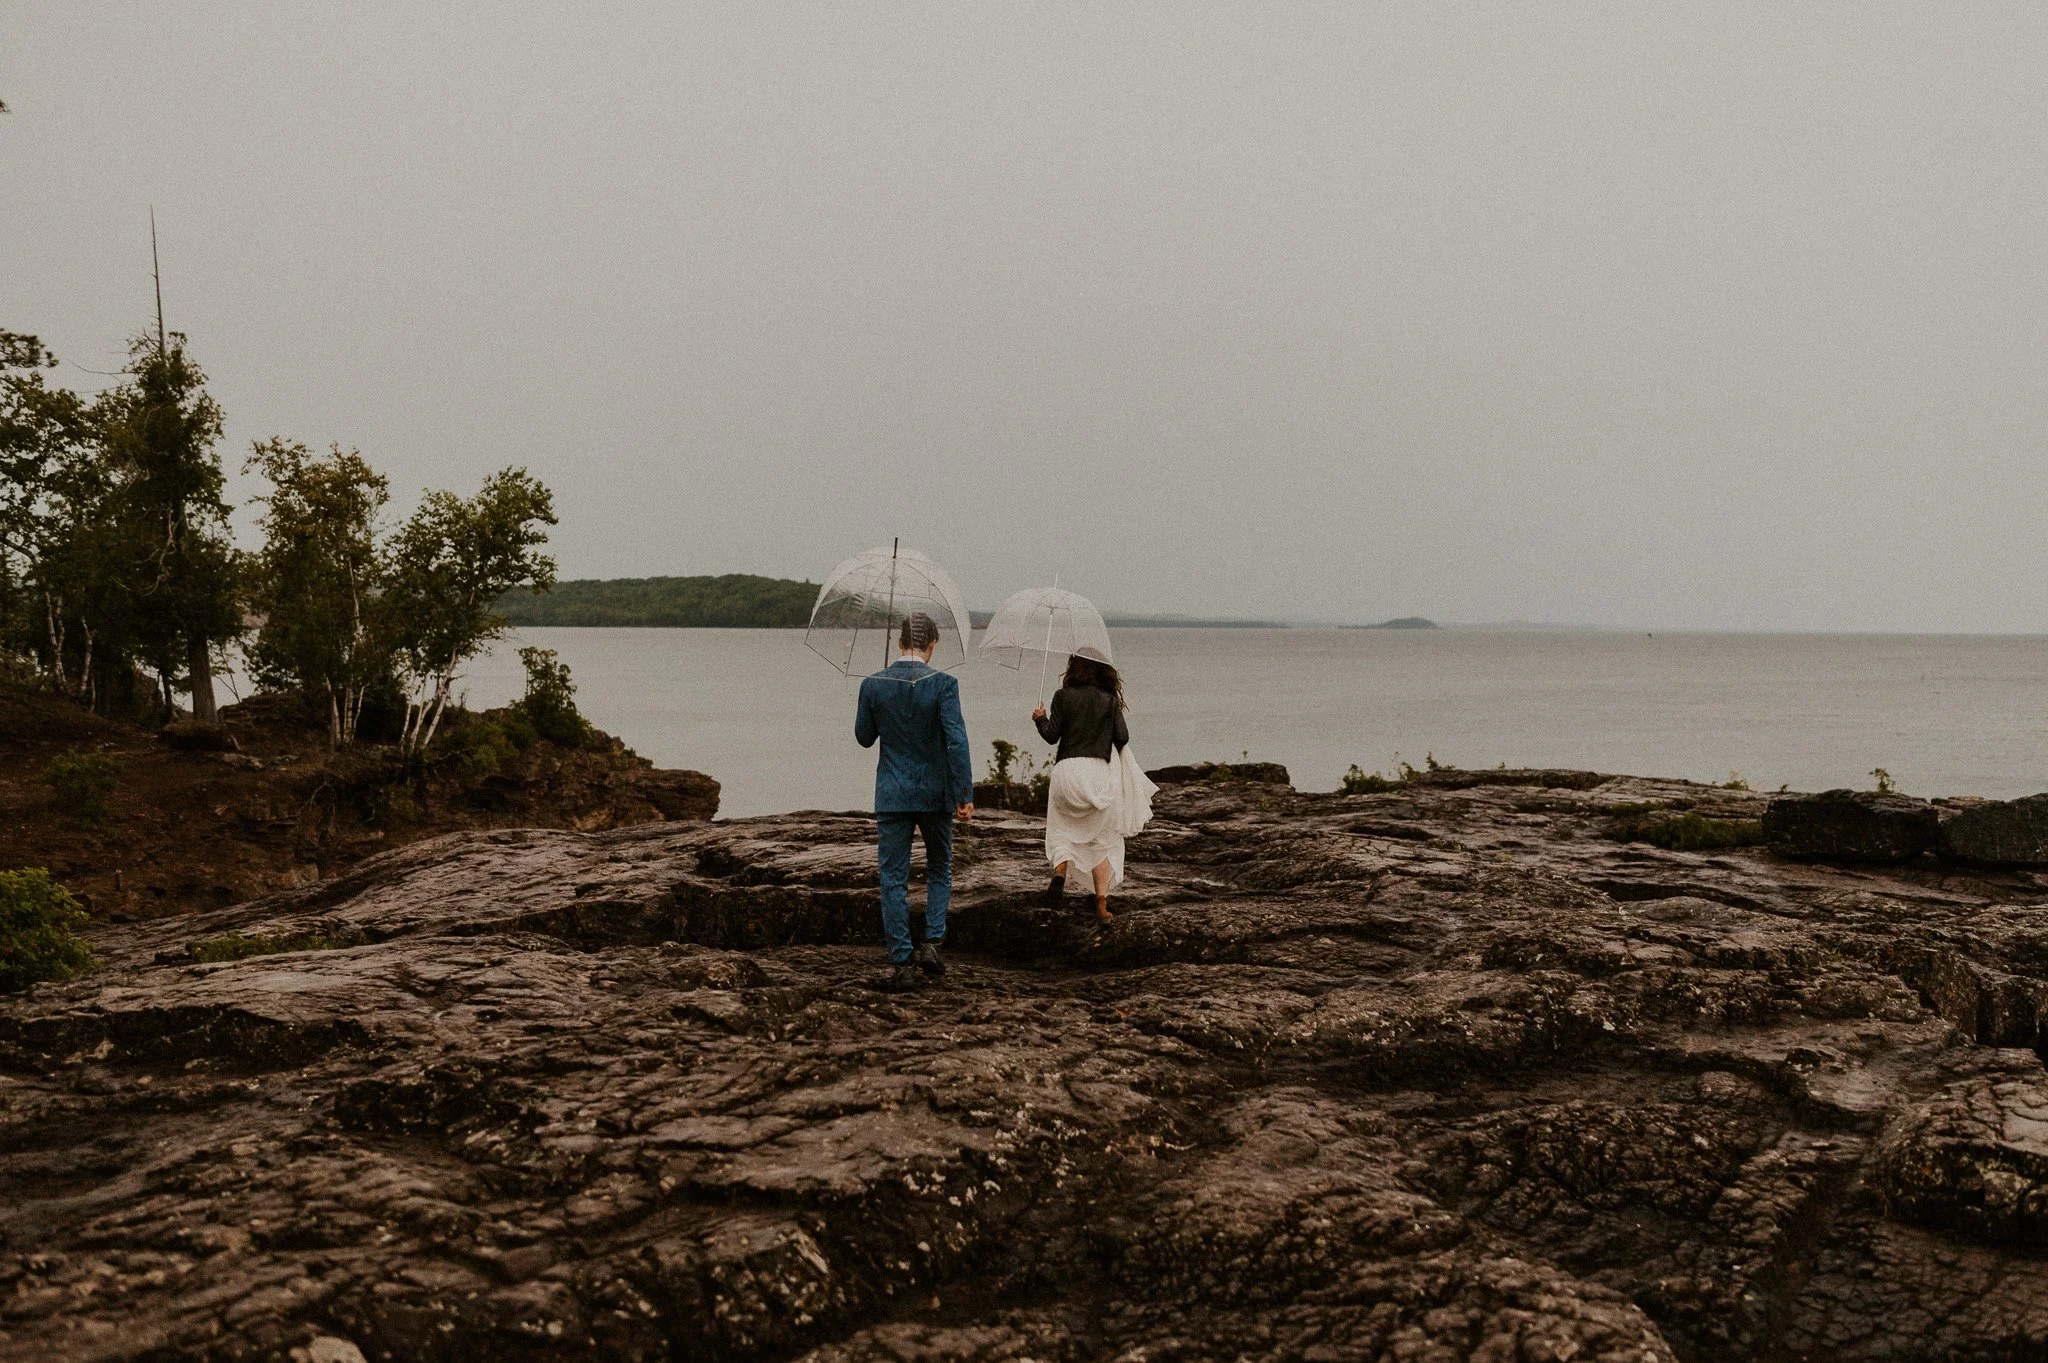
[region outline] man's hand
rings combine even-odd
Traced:
[[[971,800],[958,805],[955,812],[956,822],[971,822],[974,814],[974,806]]]
[[[1047,713],[1045,706],[1041,704],[1036,707],[1032,713],[1032,719],[1039,720],[1045,718]]]

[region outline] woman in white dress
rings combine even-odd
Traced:
[[[1062,899],[1069,870],[1076,867],[1092,877],[1098,919],[1105,924],[1113,920],[1107,904],[1110,889],[1123,880],[1125,838],[1139,831],[1151,817],[1150,798],[1156,788],[1131,757],[1120,674],[1108,662],[1078,652],[1072,656],[1049,711],[1041,704],[1032,714],[1043,740],[1059,745],[1048,796],[1046,851],[1053,870],[1046,901],[1057,908]]]

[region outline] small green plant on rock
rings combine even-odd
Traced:
[[[1624,818],[1613,833],[1619,840],[1644,842],[1671,851],[1708,851],[1763,844],[1764,836],[1761,821],[1750,819],[1719,819],[1688,812],[1672,817],[1643,819]]]
[[[1425,753],[1425,769],[1430,772],[1442,772],[1459,770],[1455,765],[1445,762],[1440,762],[1434,757],[1433,750]]]
[[[1401,783],[1386,777],[1376,770],[1370,773],[1365,772],[1358,764],[1352,763],[1341,781],[1340,792],[1346,794],[1371,794],[1382,793],[1398,789]]]
[[[1751,788],[1740,772],[1730,771],[1727,781],[1721,783],[1721,788],[1736,791],[1747,791]]]
[[[1875,781],[1875,792],[1879,794],[1891,794],[1896,793],[1896,786],[1890,773],[1881,766],[1873,769],[1870,773]]]
[[[108,812],[110,798],[119,785],[124,765],[110,756],[74,748],[56,756],[44,767],[43,780],[52,788],[54,804],[63,812],[80,820],[96,822],[104,818]]]
[[[87,914],[70,893],[40,867],[0,872],[0,992],[15,992],[37,982],[69,979],[90,969],[95,961],[89,945],[75,935],[75,929],[86,921]]]
[[[272,935],[231,933],[201,942],[190,949],[190,959],[204,963],[228,962],[263,955],[343,949],[361,944],[360,935],[319,931],[310,931],[305,933]]]

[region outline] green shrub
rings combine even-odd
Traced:
[[[594,730],[574,704],[575,689],[568,666],[560,661],[556,651],[534,647],[520,649],[519,656],[526,671],[526,692],[514,708],[523,714],[540,737],[564,746],[583,747],[592,743]]]
[[[1893,779],[1888,771],[1881,767],[1873,769],[1870,773],[1875,780],[1875,792],[1881,794],[1889,794],[1896,793],[1897,788]]]
[[[1339,790],[1345,794],[1367,794],[1382,793],[1400,788],[1401,782],[1384,777],[1376,770],[1368,774],[1354,762],[1349,766]]]
[[[399,779],[378,788],[370,795],[368,812],[368,822],[382,826],[419,822],[424,816],[424,811],[409,780]]]
[[[261,955],[342,949],[360,944],[360,936],[314,931],[304,933],[268,935],[231,933],[199,943],[190,950],[190,958],[196,962],[212,963],[232,961]]]
[[[44,767],[43,780],[52,787],[54,802],[60,810],[79,819],[97,821],[107,816],[109,799],[119,784],[123,769],[119,761],[106,755],[73,748],[55,757]]]
[[[1705,851],[1763,844],[1764,838],[1761,821],[1751,819],[1717,819],[1694,813],[1686,813],[1675,817],[1626,824],[1621,831],[1624,840],[1641,841],[1669,850],[1684,851]]]
[[[450,764],[465,780],[474,780],[507,771],[516,763],[522,746],[517,740],[523,736],[531,743],[533,730],[523,715],[509,724],[496,719],[464,714],[460,722],[449,726],[441,746],[442,760]]]
[[[0,992],[18,991],[37,981],[69,979],[93,967],[93,955],[89,946],[75,935],[74,929],[86,921],[86,914],[74,898],[41,867],[0,872]]]
[[[1000,785],[1008,785],[1011,781],[1012,770],[1021,755],[1021,750],[1016,744],[1004,739],[995,739],[991,745],[992,752],[987,771],[989,782]]]

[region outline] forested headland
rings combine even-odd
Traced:
[[[412,754],[430,747],[450,703],[457,671],[506,629],[494,603],[509,590],[545,591],[556,575],[543,549],[555,517],[550,491],[520,467],[494,473],[473,496],[429,489],[404,521],[389,522],[390,482],[359,452],[334,445],[324,452],[280,435],[258,442],[244,455],[243,470],[263,478],[259,545],[238,546],[231,531],[222,451],[223,415],[183,335],[158,329],[135,337],[120,381],[90,398],[50,382],[57,361],[35,335],[0,331],[0,669],[106,716],[170,721],[186,694],[192,720],[208,725],[219,718],[215,679],[235,651],[264,691],[301,696],[326,716],[331,747],[346,748],[367,730]]]
[[[525,589],[509,593],[498,601],[498,609],[515,626],[785,628],[804,629],[819,591],[820,584],[740,574],[731,575],[559,581],[544,593]]]
[[[0,330],[0,828],[0,992],[78,972],[92,959],[70,930],[90,912],[118,920],[221,906],[331,876],[371,853],[454,829],[507,826],[593,827],[714,814],[718,783],[694,773],[658,771],[580,715],[567,668],[548,650],[525,648],[526,694],[505,709],[473,714],[459,702],[457,678],[509,625],[495,604],[509,592],[545,592],[557,573],[545,546],[556,519],[550,490],[521,467],[504,467],[471,491],[425,489],[407,515],[391,515],[391,482],[361,451],[274,435],[240,450],[240,468],[254,482],[254,534],[236,542],[222,411],[184,335],[157,326],[133,339],[126,366],[103,391],[79,393],[57,382],[56,360],[36,335]]]

